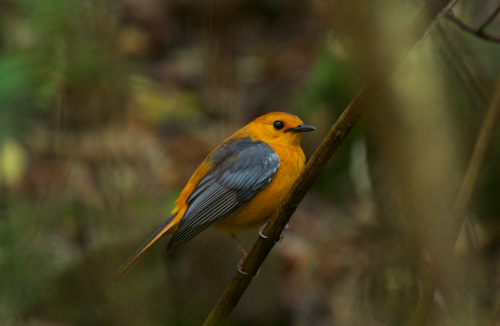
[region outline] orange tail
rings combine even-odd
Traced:
[[[121,280],[130,269],[134,266],[137,261],[143,254],[148,247],[149,247],[164,234],[174,225],[174,219],[177,214],[175,214],[167,220],[163,226],[161,227],[143,243],[143,245],[137,249],[133,255],[119,268],[115,277],[112,282],[114,284]]]

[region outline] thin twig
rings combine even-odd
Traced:
[[[500,5],[498,5],[498,6],[488,18],[478,29],[479,31],[483,31],[496,17],[500,11]]]
[[[465,217],[467,208],[469,204],[479,173],[482,167],[487,153],[491,145],[500,116],[500,78],[496,87],[494,96],[487,113],[485,117],[462,183],[459,194],[454,205],[449,233],[451,239],[444,244],[442,253],[443,257],[450,256],[453,254],[453,249],[460,229]],[[431,262],[431,270],[424,284],[423,291],[415,309],[407,323],[408,326],[424,326],[433,299],[433,296],[438,277],[437,268],[435,261]]]
[[[281,206],[272,216],[263,233],[267,238],[259,237],[243,264],[241,269],[248,274],[237,273],[206,320],[204,326],[220,325],[226,320],[237,304],[252,280],[252,276],[256,273],[276,242],[297,207],[327,163],[330,158],[355,124],[374,97],[384,85],[381,81],[387,82],[392,74],[417,42],[421,40],[427,30],[442,11],[449,6],[450,0],[435,0],[426,2],[402,37],[395,42],[399,47],[401,51],[397,51],[391,65],[383,62],[374,67],[373,74],[367,83],[348,106],[334,125],[309,161],[304,170],[288,193]]]
[[[487,89],[475,74],[469,64],[465,62],[461,49],[457,49],[457,46],[450,37],[448,31],[440,23],[436,29],[438,39],[437,44],[445,57],[446,62],[453,66],[453,71],[458,74],[457,79],[468,94],[468,97],[472,107],[474,110],[480,110],[487,106],[490,100],[490,94],[488,94]]]
[[[480,27],[476,29],[469,26],[457,17],[456,17],[452,11],[448,11],[445,16],[447,19],[455,24],[463,30],[475,36],[488,41],[500,44],[500,37],[495,36],[485,32],[484,30],[488,25],[496,16],[500,11],[500,5],[489,18]]]

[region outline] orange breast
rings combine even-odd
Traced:
[[[280,166],[268,187],[261,191],[253,198],[234,214],[214,226],[224,232],[237,232],[246,230],[256,228],[262,225],[268,220],[275,209],[277,209],[287,193],[303,169],[305,162],[305,157],[300,146],[282,146],[269,144],[280,158]]]

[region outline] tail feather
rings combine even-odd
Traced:
[[[118,270],[116,275],[112,282],[114,284],[121,280],[131,268],[132,268],[148,247],[149,247],[172,227],[173,221],[177,214],[176,214],[171,217],[153,234],[140,246]]]

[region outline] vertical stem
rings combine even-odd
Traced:
[[[499,78],[495,91],[493,99],[486,114],[467,169],[457,198],[455,203],[451,221],[451,228],[450,233],[451,237],[450,241],[443,250],[443,255],[452,255],[455,242],[462,224],[475,186],[477,182],[477,178],[482,167],[487,153],[491,145],[500,116],[500,80]],[[433,298],[434,291],[438,277],[437,269],[435,261],[431,261],[431,270],[424,284],[424,288],[421,296],[414,311],[410,317],[406,325],[411,326],[424,326]]]

